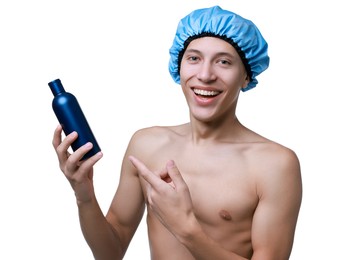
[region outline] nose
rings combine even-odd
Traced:
[[[201,63],[197,76],[197,78],[201,81],[206,82],[210,82],[216,80],[216,75],[214,72],[213,66],[208,62],[205,62]]]

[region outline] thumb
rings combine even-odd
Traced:
[[[180,188],[184,186],[186,186],[186,184],[182,177],[179,170],[175,164],[176,163],[172,160],[168,161],[166,166],[168,174],[172,180],[176,188],[176,189]]]

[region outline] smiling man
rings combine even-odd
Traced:
[[[190,121],[183,125],[164,127],[151,127],[137,131],[131,139],[123,161],[119,185],[107,215],[103,216],[96,199],[92,182],[93,165],[103,156],[99,153],[85,161],[79,161],[90,148],[87,144],[70,155],[66,151],[77,137],[76,133],[71,134],[61,141],[61,127],[56,128],[53,143],[59,158],[61,168],[75,191],[83,233],[96,259],[122,259],[146,208],[151,254],[151,260],[191,260],[195,259],[218,260],[248,259],[261,260],[285,260],[289,258],[293,243],[296,224],[301,202],[302,188],[299,161],[293,151],[261,136],[244,126],[237,118],[236,110],[239,94],[255,87],[258,82],[256,77],[268,67],[267,44],[254,24],[238,15],[216,6],[194,11],[180,21],[172,47],[169,69],[174,80],[181,85],[190,111]]]

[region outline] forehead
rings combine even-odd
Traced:
[[[190,42],[186,49],[186,52],[195,50],[204,53],[224,53],[229,54],[233,56],[239,56],[237,52],[233,46],[229,43],[224,40],[214,37],[207,36],[205,37],[197,38]]]

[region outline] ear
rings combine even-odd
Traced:
[[[243,81],[242,88],[240,89],[245,89],[248,85],[250,81],[250,79],[248,75],[244,78],[246,79]]]

